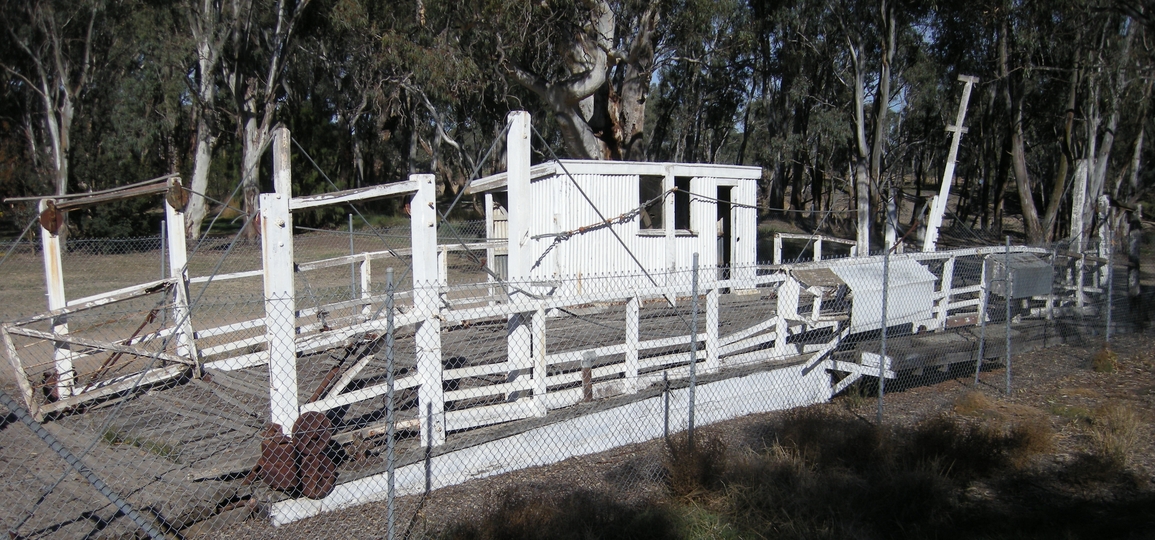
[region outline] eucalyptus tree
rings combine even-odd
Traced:
[[[283,100],[286,89],[284,78],[286,67],[295,51],[298,25],[309,6],[311,0],[237,0],[235,7],[228,13],[229,35],[221,65],[224,84],[228,89],[232,103],[231,112],[242,142],[241,177],[244,211],[249,217],[246,236],[251,239],[257,235],[256,222],[250,218],[256,214],[258,205],[260,161],[264,151],[271,141],[271,134],[279,103]]]
[[[216,102],[221,80],[219,68],[222,57],[232,29],[230,21],[238,21],[241,15],[237,10],[241,7],[240,3],[221,0],[185,0],[181,5],[183,16],[195,55],[188,72],[188,82],[191,111],[195,124],[193,161],[189,203],[186,212],[186,233],[191,238],[199,237],[206,213],[205,194],[208,190],[208,178],[212,163],[213,151],[217,144],[221,127]]]
[[[54,194],[63,195],[69,192],[70,162],[73,124],[81,101],[89,88],[95,63],[99,62],[109,37],[104,31],[103,2],[96,0],[4,0],[0,7],[0,21],[9,42],[8,55],[1,60],[3,69],[14,78],[15,91],[26,94],[29,107],[35,102],[35,113],[30,110],[25,120],[33,156],[47,165],[46,170],[50,172],[49,184]]]
[[[477,54],[493,56],[498,67],[510,80],[531,92],[556,121],[567,152],[571,157],[593,159],[640,159],[644,153],[645,112],[656,52],[661,42],[661,23],[666,3],[660,0],[562,0],[554,2],[515,0],[508,2],[478,1],[479,8],[467,31]]]

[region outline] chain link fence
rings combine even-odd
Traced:
[[[21,243],[3,267],[4,337],[9,366],[4,376],[0,453],[0,523],[16,538],[153,536],[212,537],[249,522],[284,524],[312,517],[317,534],[347,535],[348,510],[373,501],[386,504],[382,537],[397,538],[419,510],[408,497],[482,478],[650,441],[736,417],[823,402],[846,392],[877,398],[878,422],[886,422],[886,395],[932,381],[1003,372],[1000,392],[1014,391],[1014,355],[1063,343],[1097,341],[1142,329],[1144,304],[1110,260],[1053,247],[993,246],[939,252],[816,260],[786,264],[560,277],[549,282],[507,283],[487,258],[484,224],[466,223],[439,231],[439,282],[413,284],[408,228],[297,231],[294,296],[262,295],[260,246],[210,239],[190,247],[188,291],[176,284],[136,287],[168,275],[160,239],[69,240],[63,257],[66,283],[79,297],[125,287],[131,290],[44,315],[39,244]],[[653,490],[669,478],[652,456],[614,468],[613,484],[624,493]]]

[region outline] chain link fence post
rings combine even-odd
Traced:
[[[885,382],[888,363],[887,358],[887,326],[889,282],[890,246],[884,246],[883,259],[883,281],[881,295],[881,327],[878,381],[878,399],[877,422],[879,426],[883,423],[884,409]]]
[[[1011,240],[1009,235],[1006,236],[1004,256],[1004,273],[1005,319],[1005,393],[1009,396],[1011,392],[1012,374],[1012,338],[1011,333],[1012,311],[1012,302],[1014,282],[1013,273],[1010,262],[1010,254]]]
[[[696,251],[693,255],[692,272],[692,305],[690,323],[690,351],[688,405],[688,448],[692,450],[694,446],[695,411],[696,374],[698,333],[697,328],[698,302],[699,266],[699,255]]]
[[[1112,262],[1113,254],[1113,229],[1109,226],[1103,228],[1107,233],[1107,237],[1101,240],[1105,245],[1106,271],[1106,288],[1107,292],[1106,313],[1105,343],[1105,347],[1109,349],[1111,340],[1112,328],[1113,306],[1113,266]]]
[[[395,540],[395,401],[395,327],[394,318],[395,296],[394,267],[388,267],[386,271],[386,326],[385,347],[387,388],[385,401],[386,411],[387,508],[387,540]]]
[[[357,262],[350,262],[350,300],[356,299],[358,295],[357,284]],[[355,257],[356,253],[354,245],[353,215],[349,212],[348,217],[348,227],[349,249],[350,257]]]

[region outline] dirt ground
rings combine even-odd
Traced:
[[[977,387],[966,370],[911,380],[885,396],[884,423],[887,429],[903,430],[935,417],[988,421],[1003,425],[1034,421],[1050,428],[1052,443],[1015,469],[968,481],[957,497],[970,508],[1029,508],[1032,513],[1062,512],[1066,505],[1091,508],[1067,538],[1155,538],[1155,507],[1134,513],[1134,505],[1153,500],[1155,471],[1155,341],[1149,336],[1132,334],[1114,338],[1111,348],[1115,353],[1114,364],[1094,361],[1103,349],[1101,342],[1057,346],[1013,357],[1012,394],[1003,395],[1005,372],[1000,365],[983,372]],[[398,538],[436,538],[455,525],[480,523],[512,502],[539,499],[560,500],[577,493],[609,497],[626,508],[670,505],[666,451],[660,439],[645,443],[440,489],[424,497],[407,497],[397,500],[396,527]],[[276,529],[257,518],[212,533],[217,538],[386,538],[386,506],[384,502],[322,515]],[[727,443],[726,455],[739,456],[764,451],[790,411],[743,417],[707,427],[702,431]],[[1079,464],[1101,453],[1103,413],[1109,410],[1131,411],[1135,421],[1120,469],[1109,473],[1080,471]],[[827,417],[843,423],[873,425],[877,414],[877,396],[850,392],[816,408]],[[745,537],[707,532],[688,536],[706,538]],[[1123,509],[1135,515],[1111,515],[1112,509]],[[685,501],[675,500],[676,508],[685,508]]]

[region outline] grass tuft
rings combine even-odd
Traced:
[[[1105,347],[1092,357],[1092,367],[1095,372],[1104,373],[1116,373],[1119,369],[1118,354]]]
[[[976,391],[972,391],[963,395],[955,402],[954,411],[960,415],[969,416],[981,416],[994,408],[993,402],[983,393]]]
[[[685,432],[671,437],[666,447],[666,462],[669,473],[668,481],[671,492],[677,496],[692,496],[717,487],[726,468],[725,443],[716,435],[698,431],[692,445]]]
[[[146,438],[136,437],[117,430],[109,428],[102,433],[101,438],[104,442],[112,446],[125,445],[136,447],[154,455],[165,458],[174,462],[179,463],[179,449],[175,446],[154,441]]]
[[[1112,402],[1099,408],[1093,413],[1092,420],[1091,432],[1096,454],[1106,462],[1120,469],[1125,468],[1134,452],[1142,442],[1140,433],[1141,421],[1139,417],[1130,407],[1118,402]]]

